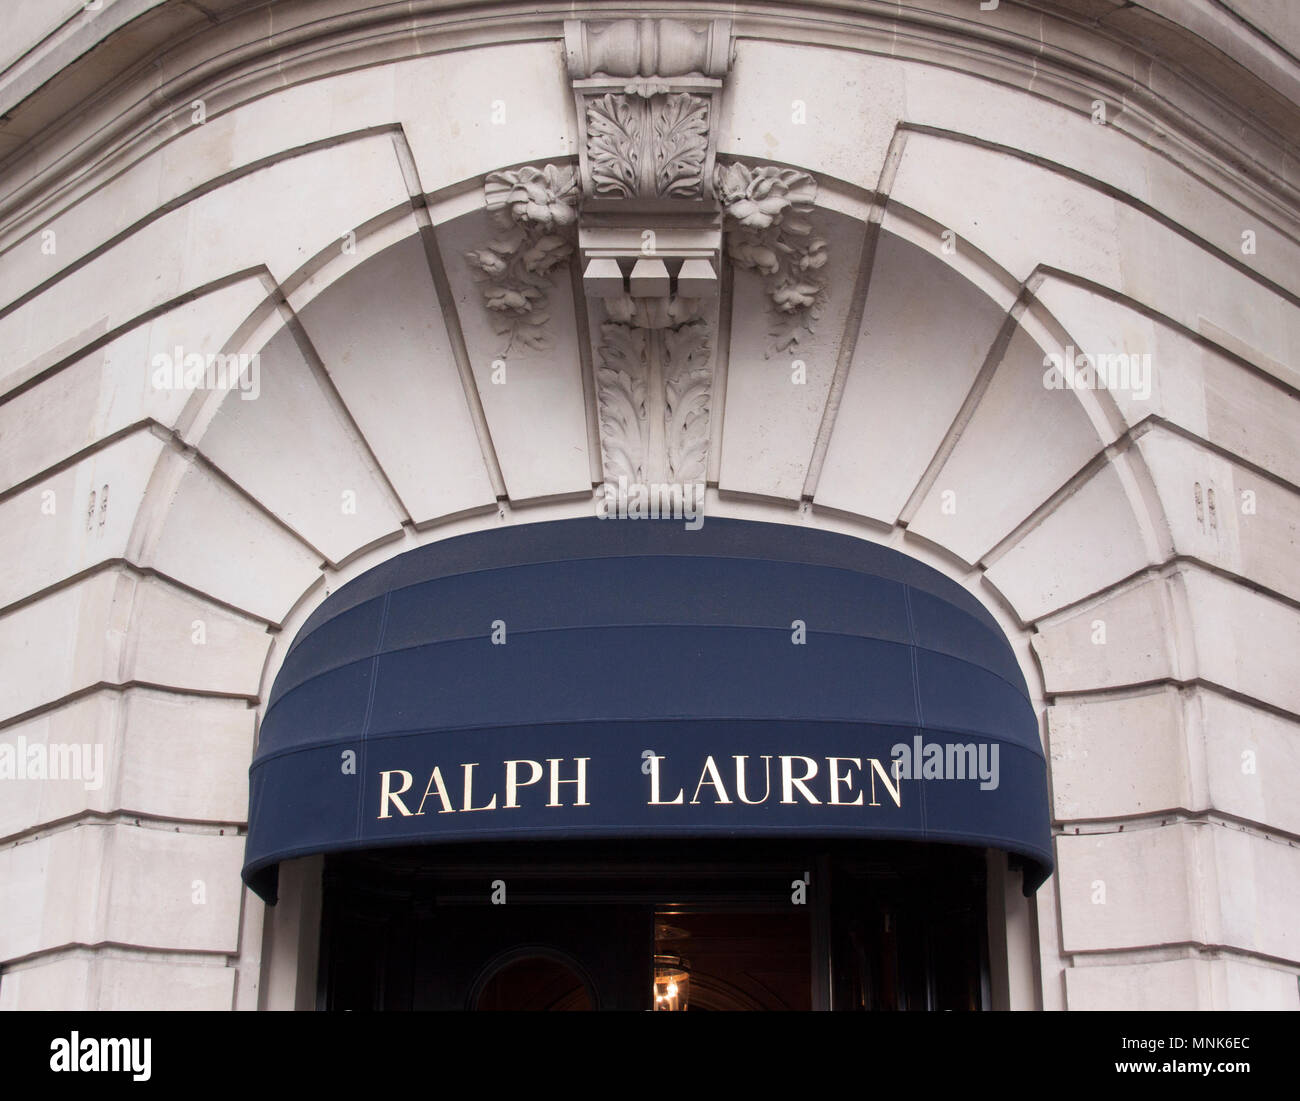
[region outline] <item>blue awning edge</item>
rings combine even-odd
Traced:
[[[450,538],[404,553],[370,570],[327,598],[300,629],[272,686],[252,764],[244,880],[263,900],[275,902],[280,861],[306,855],[399,845],[480,840],[748,837],[862,838],[957,843],[1005,851],[1022,865],[1027,896],[1053,871],[1045,762],[1035,713],[1014,653],[993,616],[961,585],[894,549],[840,534],[789,525],[711,518],[696,531],[667,520],[603,520],[596,517],[516,526]]]

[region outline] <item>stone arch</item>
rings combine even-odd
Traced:
[[[291,436],[304,406],[281,397],[278,417],[252,424],[239,418],[244,398],[233,392],[195,394],[178,423],[177,438],[197,456],[183,466],[170,456],[159,459],[132,543],[141,562],[154,562],[177,530],[185,531],[199,510],[185,498],[200,494],[199,485],[219,479],[224,490],[263,511],[260,543],[247,544],[248,522],[229,528],[242,534],[250,560],[266,563],[274,545],[300,543],[295,580],[278,597],[279,618],[267,608],[262,614],[273,633],[255,687],[246,694],[260,709],[295,629],[338,584],[408,549],[455,534],[553,518],[591,514],[590,494],[569,494],[569,500],[518,505],[480,492],[478,507],[415,523],[408,515],[387,533],[334,543],[304,535],[304,519],[278,507],[253,483],[238,484],[221,457],[253,452],[241,470],[245,478],[269,473],[256,459],[257,434],[268,442]],[[993,375],[1009,367],[1040,387],[1045,351],[1069,340],[1062,326],[1034,299],[1018,312],[1019,295],[1007,309],[990,291],[1009,297],[1007,277],[993,260],[964,242],[956,258],[943,255],[942,238],[927,221],[906,210],[897,217],[899,233],[883,231],[872,258],[878,266],[868,274],[885,301],[875,306],[868,287],[861,325],[865,332],[898,307],[897,289],[940,288],[931,299],[913,303],[916,318],[947,312],[950,332],[964,331],[981,311],[988,352],[977,343],[968,355],[970,375],[951,385],[952,422],[972,423]],[[312,341],[312,302],[343,303],[326,311],[335,348],[357,348],[347,329],[377,320],[351,304],[364,300],[360,286],[374,278],[375,265],[388,265],[385,286],[399,281],[393,271],[417,272],[428,259],[416,221],[388,213],[370,218],[371,233],[356,237],[358,263],[319,253],[285,282],[299,289],[290,321],[262,305],[239,324],[224,345],[228,351],[264,350],[265,372],[291,370],[299,380],[292,393],[313,385],[315,409],[332,411],[334,437],[383,470],[370,443],[411,430],[379,419],[362,425],[362,417],[348,409],[343,387],[330,375],[331,359]],[[1015,646],[1044,724],[1048,693],[1040,658],[1032,643],[1035,610],[1022,608],[1023,596],[990,583],[977,555],[952,550],[941,537],[918,537],[907,527],[833,502],[822,508],[819,486],[802,506],[763,495],[718,493],[711,488],[708,514],[746,516],[825,527],[897,546],[962,582],[995,612]],[[882,377],[870,393],[887,396],[902,369],[912,366],[919,325],[905,321],[884,339],[878,331],[872,347]],[[1070,416],[1086,430],[1115,421],[1114,402],[1109,393],[1065,390],[1053,395],[1069,403]],[[437,302],[431,277],[423,295],[406,298],[382,318],[384,327],[418,331],[429,319],[419,302]],[[1121,480],[1111,489],[1136,524],[1153,530],[1163,518],[1140,514],[1129,486]],[[465,377],[456,372],[448,349],[440,365],[452,394]],[[208,445],[207,433],[222,422],[224,408],[234,410],[219,448]],[[1039,907],[1040,940],[1054,940],[1052,907]],[[480,438],[465,432],[461,446],[475,463],[481,461]],[[958,432],[940,421],[933,423],[937,452]],[[1007,362],[1011,336],[1021,341],[1019,358]],[[843,184],[822,176],[823,188],[844,194]],[[400,393],[399,381],[390,377],[380,389],[385,393]],[[401,402],[380,403],[375,407],[399,414]],[[220,602],[238,608],[241,601],[228,591]],[[293,488],[303,485],[302,470],[288,480]],[[828,332],[828,341],[837,352],[842,338]],[[243,572],[249,558],[228,557]],[[441,199],[432,195],[426,201],[436,212]],[[383,369],[393,362],[374,359],[370,365]],[[220,560],[222,550],[209,543],[208,551]],[[1023,954],[1030,946],[1023,941],[1011,949]]]

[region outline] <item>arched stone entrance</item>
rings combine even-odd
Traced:
[[[1296,1005],[1294,741],[1300,698],[1284,659],[1300,641],[1292,542],[1298,507],[1294,193],[1274,153],[1295,106],[1257,81],[1252,105],[1282,130],[1243,127],[1225,151],[1201,99],[1143,76],[1177,63],[1181,27],[1161,46],[1017,5],[981,23],[935,0],[847,17],[832,4],[803,13],[737,12],[735,59],[718,99],[717,162],[805,173],[817,183],[811,231],[826,241],[826,302],[794,347],[771,353],[773,300],[760,265],[724,264],[710,334],[705,514],[820,528],[897,548],[966,586],[993,614],[1018,655],[1049,756],[1058,872],[1027,915],[1008,892],[992,971],[1010,1005]],[[132,85],[28,152],[3,209],[3,315],[3,525],[14,562],[0,604],[5,744],[105,746],[103,784],[29,788],[9,802],[2,878],[13,894],[0,1004],[138,1004],[163,984],[176,1005],[303,1005],[301,959],[311,958],[312,890],[294,887],[264,931],[261,904],[240,889],[245,771],[286,640],[345,581],[406,550],[468,532],[588,515],[607,474],[600,332],[575,267],[551,270],[549,351],[523,344],[502,359],[474,270],[460,254],[491,246],[484,187],[491,175],[582,162],[561,4],[506,26],[489,14],[367,15],[346,25],[296,3],[301,38],[269,37],[255,18],[234,18],[173,48],[161,97]],[[189,354],[259,356],[242,394],[164,384]],[[69,884],[93,881],[96,906],[59,903]],[[205,60],[249,50],[220,81]],[[1209,100],[1236,111],[1232,93],[1207,74]],[[797,96],[772,74],[800,73]]]

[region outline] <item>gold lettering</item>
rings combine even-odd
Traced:
[[[423,815],[423,806],[429,795],[435,791],[442,805],[442,810],[438,813],[454,813],[454,809],[448,796],[439,767],[435,766],[432,771],[428,785],[416,814]]]
[[[527,786],[537,783],[543,775],[543,768],[539,762],[531,760],[511,760],[505,762],[506,774],[506,801],[504,805],[505,809],[514,809],[519,807],[518,796],[518,789],[523,786]],[[518,769],[520,765],[528,765],[531,773],[530,778],[520,783],[518,779]]]
[[[477,763],[462,764],[464,775],[463,805],[462,810],[466,812],[492,810],[496,809],[496,795],[494,794],[489,804],[478,807],[472,806],[472,783],[473,769],[477,767]]]
[[[402,770],[381,771],[381,811],[377,818],[386,818],[391,816],[387,803],[391,800],[401,815],[410,817],[411,813],[398,797],[409,789],[413,779],[411,774]],[[403,785],[394,792],[391,788],[391,782],[390,778],[395,775],[403,777]]]
[[[897,785],[893,784],[887,770],[883,768],[880,761],[872,757],[869,761],[871,768],[871,783],[872,797],[871,806],[879,806],[875,794],[875,780],[877,773],[884,783],[896,806],[901,807],[901,779],[897,780]]]
[[[713,787],[715,791],[715,803],[722,804],[730,804],[731,801],[727,794],[713,757],[710,754],[707,758],[698,783],[691,801],[691,805],[698,805],[700,790],[706,784]]]
[[[562,780],[559,776],[559,767],[561,759],[547,759],[550,766],[550,800],[547,807],[557,807],[562,805],[559,800],[559,785],[562,783],[577,784],[577,792],[573,806],[586,806],[590,804],[585,799],[586,789],[586,763],[590,758],[574,758],[577,765],[577,778],[570,780]]]
[[[771,755],[762,755],[765,765],[765,790],[762,798],[755,800],[747,799],[745,776],[745,764],[747,756],[738,755],[733,758],[736,762],[736,781],[738,797],[742,803],[749,805],[756,805],[766,802],[770,793],[770,782],[771,778],[770,769]]]
[[[809,804],[819,804],[820,800],[811,793],[804,782],[817,776],[818,767],[815,761],[808,757],[796,755],[790,756],[782,755],[780,759],[782,764],[783,804],[794,804],[793,790],[796,786]],[[793,776],[792,763],[796,760],[802,761],[807,766],[803,775],[799,777]]]
[[[650,766],[651,792],[651,797],[647,805],[676,805],[684,803],[684,790],[680,789],[676,797],[666,802],[660,799],[660,787],[659,764],[663,757],[656,755],[648,758]]]
[[[861,758],[828,757],[828,763],[830,767],[830,804],[835,805],[843,805],[858,806],[863,805],[863,793],[859,792],[856,800],[846,803],[839,798],[838,785],[843,784],[849,785],[851,794],[852,777],[840,775],[838,766],[839,762],[846,761],[851,762],[860,769],[861,765]]]

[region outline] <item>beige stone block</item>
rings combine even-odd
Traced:
[[[0,616],[0,666],[6,673],[0,680],[0,716],[11,718],[102,680],[110,683],[119,681],[131,592],[134,582],[120,571],[107,569]]]
[[[875,190],[895,127],[904,115],[905,66],[893,60],[852,51],[838,51],[775,41],[743,38],[737,42],[736,59],[727,79],[726,111],[719,131],[719,155],[749,157],[812,168],[865,189]]]
[[[1194,331],[1223,343],[1290,385],[1296,385],[1297,344],[1300,340],[1300,312],[1258,281],[1144,213],[1088,185],[1012,156],[932,135],[911,134],[890,197],[953,230],[1023,280],[1040,265],[1060,269],[1127,294]],[[962,179],[962,188],[952,188],[952,179]],[[1025,195],[1034,195],[1034,203],[1023,203]]]
[[[0,319],[0,345],[8,352],[0,372],[0,393],[31,377],[27,364],[62,346],[69,336],[97,328],[95,335],[117,329],[176,296],[180,290],[179,275],[184,265],[193,204],[171,211],[63,277],[15,311]],[[123,278],[123,273],[152,272],[154,279]]]
[[[309,144],[396,122],[391,92],[394,82],[410,72],[414,63],[374,67],[278,90],[275,94],[257,98],[219,115],[220,104],[207,98],[203,123],[194,122],[193,100],[178,106],[172,117],[181,131],[156,153],[133,165],[55,217],[46,227],[56,232],[57,251],[53,256],[42,253],[39,235],[19,245],[31,262],[0,268],[0,301],[8,302],[65,268],[169,203],[221,187],[256,162],[276,158]]]
[[[1030,640],[1041,664],[1046,690],[1051,694],[1144,683],[1178,675],[1178,652],[1167,580],[1157,577],[1142,580],[1043,624]]]
[[[890,232],[880,234],[864,315],[816,489],[816,504],[894,523],[935,455],[987,356],[1003,320],[1004,312],[951,264]],[[933,302],[942,301],[943,309],[935,313]]]
[[[123,694],[120,779],[116,804],[122,811],[187,820],[237,824],[245,822],[248,809],[248,768],[252,758],[256,711],[240,700],[198,697],[136,689]]]
[[[205,465],[169,450],[164,456],[130,557],[201,593],[276,623],[320,577],[320,556]]]
[[[102,939],[98,907],[108,857],[106,827],[102,825],[76,826],[0,848],[0,911],[6,915],[0,926],[0,962],[17,959],[39,952],[76,944],[90,945]]]
[[[46,0],[39,4],[17,4],[7,14],[6,38],[0,49],[0,68],[6,68],[48,35],[55,31],[67,21],[80,16],[84,18],[85,0]]]
[[[1064,821],[1113,818],[1195,807],[1180,693],[1170,686],[1123,698],[1081,699],[1058,703],[1047,709],[1054,818]]]
[[[155,373],[176,359],[176,351],[220,354],[230,336],[266,297],[265,288],[259,279],[250,278],[211,292],[136,327],[0,406],[0,491],[35,476],[92,444],[147,418],[169,427],[174,426],[193,391],[155,386]]]
[[[1300,550],[1300,495],[1252,472],[1194,442],[1157,427],[1138,439],[1138,448],[1153,479],[1178,552],[1242,576],[1283,595],[1300,600],[1300,572],[1294,567]]]
[[[57,1011],[80,1010],[126,1011],[228,1011],[232,1008],[235,968],[227,967],[223,958],[185,960],[124,956],[116,949],[79,950],[53,959],[37,959],[5,972],[0,979],[0,1011]]]
[[[986,578],[1008,599],[1022,620],[1029,623],[1055,610],[1106,589],[1160,558],[1152,526],[1146,517],[1135,514],[1132,476],[1119,468],[1128,462],[1122,455],[1099,469],[1061,501],[987,569]]]
[[[1122,130],[1094,123],[1089,112],[1060,105],[1048,99],[1026,96],[1020,89],[991,81],[980,75],[932,65],[908,65],[905,70],[907,121],[1010,147],[1097,178],[1138,199],[1147,198],[1149,162],[1157,158],[1146,156]],[[1121,109],[1121,103],[1108,104],[1108,117]]]
[[[223,952],[237,951],[243,838],[232,834],[182,832],[118,822],[77,825],[0,849],[0,899],[7,919],[0,931],[0,961],[75,945],[91,946],[107,941],[140,947]]]
[[[1300,788],[1300,724],[1210,691],[1191,692],[1186,702],[1186,722],[1203,749],[1206,783],[1205,804],[1230,815],[1293,835],[1300,834],[1300,802],[1294,795]]]
[[[1300,384],[1300,339],[1300,310],[1262,283],[1141,212],[1121,206],[1116,230],[1124,244],[1121,281],[1110,285],[1218,343],[1224,344],[1293,388]],[[1241,256],[1241,233],[1251,226],[1239,228],[1233,255]]]
[[[1057,839],[1059,889],[1064,951],[1071,952],[1191,943],[1224,946],[1294,962],[1300,954],[1300,934],[1293,918],[1300,901],[1300,851],[1286,843],[1213,822],[1187,822],[1120,833],[1064,835]]]
[[[1218,811],[1234,818],[1289,833],[1300,832],[1300,811],[1292,794],[1300,783],[1300,724],[1205,689],[1164,687],[1121,698],[1083,698],[1058,703],[1047,709],[1055,817],[1064,821],[1112,818],[1180,811]]]
[[[1117,234],[1119,223],[1116,201],[1094,189],[1014,156],[934,135],[910,133],[889,197],[941,224],[1009,270],[1018,280],[1026,280],[1039,264],[1050,265],[1111,287],[1120,279],[1122,244]]]
[[[1213,867],[1202,867],[1190,825],[1172,825],[1118,833],[1063,835],[1057,838],[1057,879],[1064,952],[1075,952],[1207,942],[1202,900],[1220,889]]]
[[[127,679],[175,688],[254,697],[259,692],[261,672],[271,637],[262,625],[203,600],[162,581],[145,578],[137,583],[130,608]]]
[[[1257,376],[1211,346],[1198,344],[1204,376],[1205,436],[1220,447],[1295,484],[1300,484],[1300,450],[1295,445],[1295,425],[1300,422],[1300,399]]]
[[[1295,714],[1300,714],[1300,681],[1295,674],[1295,655],[1300,652],[1300,613],[1287,604],[1207,571],[1191,567],[1177,571],[1178,582],[1183,586],[1193,630],[1197,674],[1218,685]]]
[[[118,570],[104,570],[0,617],[0,665],[8,674],[0,683],[0,717],[14,717],[99,683],[120,684],[132,680],[174,688],[256,697],[262,668],[270,638],[262,625],[196,597],[156,578],[143,578]]]
[[[1295,293],[1300,290],[1297,280],[1300,264],[1296,243],[1293,239],[1165,157],[1150,153],[1145,159],[1144,170],[1148,183],[1148,202],[1178,225],[1183,226],[1229,255],[1240,258],[1271,281]],[[1256,253],[1248,256],[1243,251],[1243,232],[1249,228],[1256,233]]]
[[[490,507],[496,502],[457,364],[454,359],[421,240],[411,224],[412,235],[358,265],[302,308],[299,316],[338,391],[369,442],[412,519],[418,524],[476,508]]]
[[[1216,1004],[1235,1010],[1268,1010],[1296,1012],[1300,1008],[1300,983],[1295,972],[1278,969],[1230,959],[1214,961],[1211,967],[1211,976],[1214,986]]]
[[[220,959],[190,963],[107,957],[95,962],[99,973],[97,1008],[106,1011],[228,1011],[232,1008],[236,970]]]
[[[332,245],[341,249],[344,235],[382,213],[410,201],[390,135],[380,134],[345,142],[277,162],[203,195],[189,205],[193,212],[181,275],[181,286],[196,286],[259,261],[265,263],[281,284],[319,252]]]
[[[1207,825],[1198,828],[1199,858],[1202,870],[1212,863],[1214,872],[1205,876],[1202,898],[1207,912],[1209,942],[1227,945],[1294,963],[1300,962],[1300,924],[1295,919],[1300,910],[1300,850],[1285,839],[1268,839],[1241,829]],[[1209,889],[1217,882],[1218,890]]]
[[[1074,966],[1064,970],[1068,1009],[1075,1011],[1175,1011],[1206,1010],[1217,1008],[1210,1001],[1209,962],[1189,958],[1136,964]],[[1133,1054],[1147,1060],[1149,1055],[1134,1049]],[[1120,1058],[1129,1058],[1120,1051]]]
[[[367,221],[409,201],[390,136],[381,134],[289,158],[229,182],[154,220],[61,279],[21,309],[0,319],[0,346],[6,347],[9,370],[0,375],[0,393],[24,375],[24,366],[60,343],[59,337],[100,324],[111,331],[186,291],[264,263],[281,282],[326,248]],[[155,272],[151,279],[123,278],[123,272]]]
[[[407,64],[394,82],[395,113],[407,136],[426,193],[513,164],[577,156],[572,97],[563,56],[563,43],[557,39],[444,52]]]
[[[1127,425],[1132,426],[1153,415],[1168,417],[1198,433],[1204,433],[1205,411],[1200,381],[1198,346],[1178,332],[1108,294],[1048,274],[1035,291],[1035,297],[1062,329],[1069,346],[1076,353],[1090,357],[1094,365],[1118,363],[1114,357],[1125,355],[1128,375],[1119,370],[1117,379],[1098,380],[1098,391],[1112,402]],[[1128,385],[1110,385],[1114,380]]]
[[[370,66],[322,80],[306,81],[252,102],[243,103],[230,115],[233,132],[230,157],[237,164],[251,163],[284,150],[377,126],[390,125],[398,122],[393,93],[398,83],[413,79],[418,63],[408,61],[390,65]]]
[[[829,242],[829,260],[822,270],[828,290],[824,314],[786,350],[774,349],[771,331],[779,324],[761,275],[747,271],[736,271],[732,306],[731,337],[719,474],[719,491],[798,501],[802,497],[833,377],[861,258],[864,224],[853,218],[823,209],[811,216],[816,232]]]
[[[85,953],[50,960],[29,962],[0,972],[0,1012],[89,1010],[95,1008],[92,978],[94,960],[91,954]]]
[[[196,821],[242,823],[247,815],[247,770],[252,754],[255,713],[244,701],[172,694],[145,689],[129,689],[124,692],[104,690],[51,709],[0,731],[0,746],[12,747],[17,774],[0,780],[0,837],[10,836],[91,812],[101,814],[119,812]]]
[[[980,401],[908,525],[910,532],[935,542],[971,564],[979,560],[1096,455],[1104,442],[1075,391],[1045,387],[1045,350],[1022,328],[1017,328]]]
[[[1035,295],[1063,327],[1078,350],[1096,357],[1123,354],[1130,357],[1150,355],[1149,396],[1142,386],[1109,390],[1126,423],[1132,426],[1152,416],[1160,417],[1294,483],[1300,483],[1300,455],[1294,446],[1295,425],[1300,418],[1300,401],[1208,343],[1195,340],[1169,324],[1150,318],[1111,296],[1049,276],[1038,289]]]
[[[104,562],[125,557],[127,543],[150,476],[165,444],[148,431],[138,431],[0,503],[0,559],[7,567],[0,575],[0,606],[6,606]]]
[[[209,423],[198,422],[185,437],[208,459],[264,507],[334,563],[399,530],[402,518],[393,497],[327,381],[308,363],[290,331],[281,329],[259,353],[260,393],[251,398],[233,394],[225,397]]]
[[[1210,1010],[1300,1010],[1297,981],[1294,973],[1236,959],[1200,959],[1188,958],[1136,964],[1111,964],[1100,966],[1076,966],[1065,971],[1069,1010],[1132,1010],[1155,1011]],[[1249,1062],[1249,1053],[1242,1051],[1241,1057]]]
[[[543,329],[546,348],[534,348],[495,331],[496,314],[485,306],[482,288],[464,254],[500,236],[500,230],[481,209],[437,226],[439,246],[455,300],[476,385],[507,492],[512,502],[591,492],[592,465],[588,447],[588,420],[569,269],[559,265],[551,271],[545,313],[550,316]],[[594,328],[603,318],[591,318]]]
[[[131,679],[173,688],[256,697],[270,636],[263,626],[157,579],[109,569],[0,616],[0,665],[8,674],[0,685],[0,717],[19,715],[100,682],[120,684]]]
[[[216,96],[202,96],[202,110],[197,106],[200,97],[190,97],[186,103],[177,105],[171,120],[179,132],[150,159],[157,172],[158,203],[162,203],[192,192],[210,189],[219,180],[242,169],[259,157],[240,156],[236,146],[241,123],[251,112],[266,116],[269,106],[289,97],[293,89],[285,88],[277,95],[258,98],[235,109],[219,113],[224,106]],[[260,151],[262,158],[306,143],[304,135],[296,141],[286,140],[274,147],[264,146]],[[131,195],[141,184],[134,180],[135,187],[120,189],[129,210]],[[144,166],[133,166],[133,172]]]
[[[122,764],[120,730],[121,694],[104,691],[79,699],[0,730],[0,753],[13,753],[15,775],[0,780],[0,837],[7,837],[44,825],[75,817],[87,811],[107,813],[114,808]]]
[[[114,827],[108,853],[112,875],[105,880],[101,901],[103,938],[116,943],[163,949],[237,952],[240,903],[243,887],[239,874],[244,852],[244,838],[233,834],[204,834],[120,825]]]

